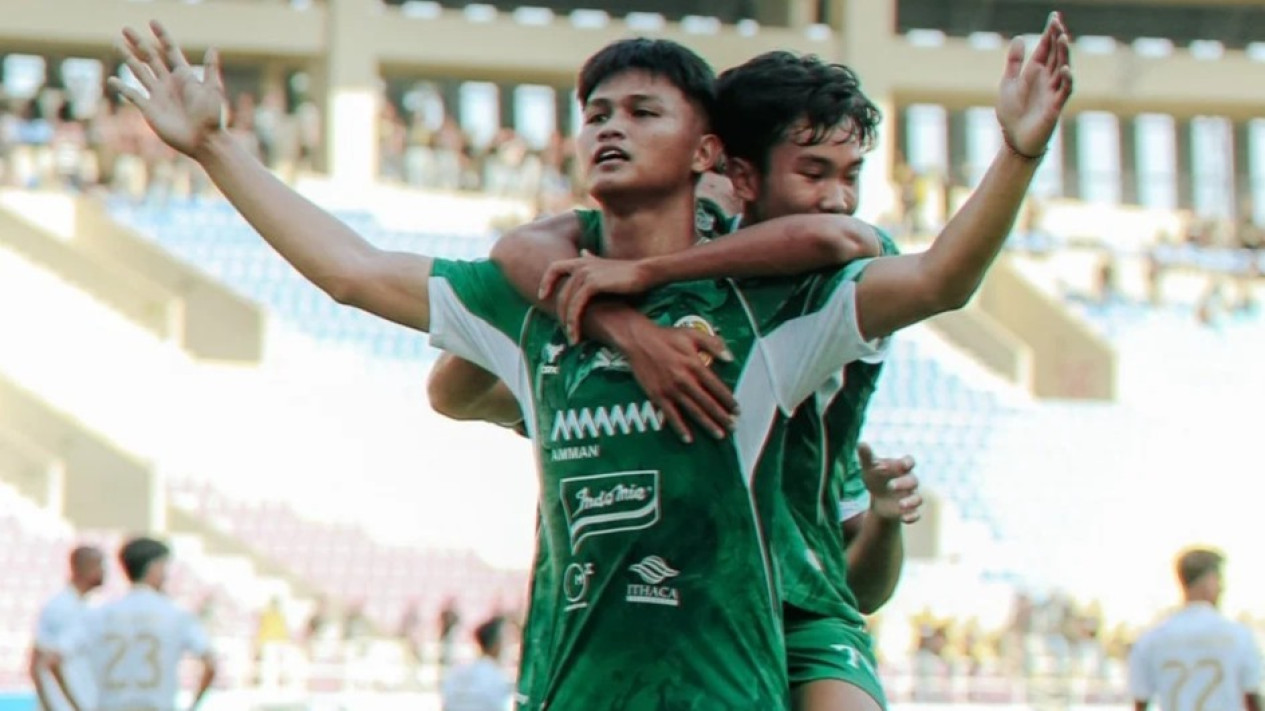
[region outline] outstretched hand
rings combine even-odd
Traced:
[[[1006,141],[1012,150],[1026,157],[1036,158],[1043,154],[1073,89],[1073,76],[1070,64],[1069,35],[1060,13],[1053,12],[1031,56],[1026,59],[1023,39],[1015,38],[1009,47],[1004,74],[1000,84],[996,113]]]
[[[212,135],[222,129],[225,112],[225,95],[218,54],[213,48],[205,53],[203,77],[199,77],[171,36],[160,23],[150,22],[151,37],[128,28],[124,29],[119,49],[128,67],[144,88],[143,92],[113,77],[107,82],[109,87],[137,106],[151,128],[167,145],[193,158]]]

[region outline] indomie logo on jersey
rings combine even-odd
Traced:
[[[659,487],[657,471],[631,471],[608,474],[563,479],[560,484],[560,493],[573,552],[578,550],[582,541],[591,536],[649,528],[659,521]]]
[[[619,406],[558,410],[555,415],[554,423],[550,439],[554,442],[584,439],[660,431],[664,424],[663,414],[647,399],[640,404],[635,403]]]

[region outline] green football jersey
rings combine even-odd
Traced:
[[[864,624],[854,595],[847,584],[847,561],[840,523],[869,509],[869,494],[864,484],[857,451],[867,409],[882,370],[883,353],[878,353],[851,363],[830,378],[792,417],[785,451],[783,481],[787,504],[806,545],[806,557],[783,559],[785,603],[808,612]],[[900,253],[887,234],[880,231],[885,256]]]
[[[541,533],[538,520],[537,529],[537,543],[529,588],[530,607],[521,635],[520,660],[517,679],[516,708],[520,711],[537,709],[543,692],[538,685],[544,682],[541,671],[549,667],[546,657],[552,626],[552,615],[545,610],[550,604],[551,589],[549,579],[551,568],[547,538]],[[696,204],[696,230],[701,237],[711,238],[720,236],[732,230],[738,218],[726,215],[716,202],[707,199],[699,199]],[[576,211],[582,225],[580,247],[598,254],[602,253],[600,222],[600,213],[592,210]]]
[[[552,562],[545,532],[538,511],[536,530],[536,546],[529,586],[529,604],[520,639],[520,655],[516,688],[515,708],[521,711],[538,708],[542,693],[537,684],[542,684],[548,667],[547,653],[551,642],[553,604]]]
[[[551,618],[543,669],[534,669],[530,686],[544,691],[539,707],[563,711],[782,708],[789,704],[780,608],[766,540],[776,497],[758,492],[763,482],[762,456],[780,462],[779,412],[789,412],[844,363],[872,355],[875,349],[855,334],[855,281],[864,265],[747,292],[726,281],[695,282],[657,289],[640,303],[644,314],[663,325],[709,329],[724,337],[735,355],[734,362],[713,364],[718,375],[732,388],[744,414],[731,438],[682,444],[637,385],[623,356],[593,342],[570,347],[558,325],[522,300],[492,263],[434,260],[430,285],[431,342],[493,372],[507,384],[522,406],[540,465],[542,529],[548,545],[550,600],[534,593],[535,612],[544,604]]]

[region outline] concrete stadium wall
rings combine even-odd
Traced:
[[[38,265],[55,273],[67,282],[97,298],[130,320],[161,338],[171,338],[176,332],[174,301],[169,293],[154,282],[109,260],[98,258],[76,247],[72,242],[60,239],[9,211],[0,210],[0,243],[12,249]]]
[[[102,205],[94,200],[83,199],[75,202],[76,222],[74,243],[98,262],[113,261],[161,288],[180,303],[173,337],[190,353],[200,359],[256,363],[262,358],[264,331],[264,314],[259,306],[112,220]]]
[[[14,441],[21,439],[27,452],[44,453],[58,460],[65,479],[64,486],[51,488],[61,490],[61,503],[48,501],[78,528],[106,528],[136,531],[160,531],[165,529],[165,492],[158,477],[150,465],[110,444],[106,439],[67,415],[54,409],[36,395],[0,375],[0,429],[11,433],[8,438]]]
[[[928,322],[936,331],[959,347],[971,353],[973,357],[992,371],[1028,392],[1033,391],[1034,357],[1032,349],[1020,339],[1001,325],[976,304],[972,303],[963,309],[939,315]]]
[[[1073,316],[1065,306],[1043,293],[1029,281],[1003,256],[990,272],[975,300],[976,305],[999,325],[1031,348],[1033,354],[1032,393],[1038,397],[1095,400],[1113,400],[1116,392],[1116,355],[1110,344]]]

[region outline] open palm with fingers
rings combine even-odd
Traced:
[[[1018,38],[1013,40],[1008,52],[1006,68],[1000,85],[996,113],[1010,147],[1023,155],[1035,157],[1043,153],[1073,89],[1073,76],[1070,64],[1070,39],[1060,13],[1051,13],[1044,31],[1030,57],[1025,62],[1023,41]]]
[[[199,76],[165,28],[156,21],[150,24],[151,38],[129,28],[124,30],[120,47],[126,64],[144,88],[143,92],[115,78],[109,79],[109,86],[138,107],[148,124],[162,140],[176,150],[193,157],[223,125],[225,97],[218,56],[215,50],[208,50],[205,56],[203,78]]]

